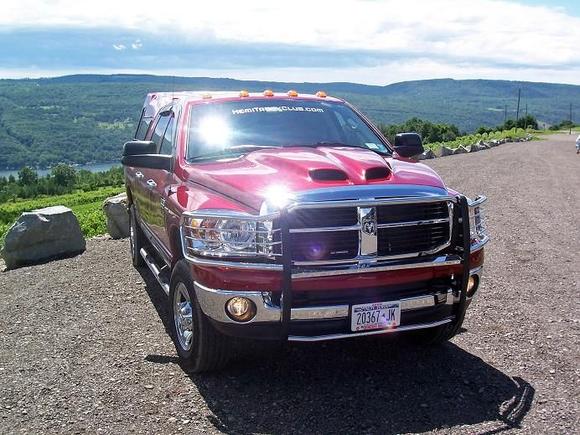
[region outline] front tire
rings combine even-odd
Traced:
[[[465,308],[457,320],[437,327],[413,331],[411,334],[411,339],[415,344],[424,345],[439,345],[448,341],[458,333],[462,326],[466,310]]]
[[[187,263],[182,259],[175,266],[171,278],[169,298],[173,320],[172,324],[173,330],[173,339],[178,354],[181,359],[181,365],[187,372],[196,373],[219,370],[226,365],[230,357],[230,341],[228,337],[218,332],[203,313],[197,301],[193,281]]]
[[[145,263],[140,253],[141,248],[143,248],[145,244],[145,236],[142,231],[137,221],[135,207],[132,203],[129,209],[130,237],[130,248],[133,266],[137,268],[144,267]]]

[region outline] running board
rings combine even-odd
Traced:
[[[154,259],[144,248],[140,248],[140,254],[160,285],[166,294],[169,295],[170,288],[169,284],[166,279],[162,276],[164,268],[159,268]]]

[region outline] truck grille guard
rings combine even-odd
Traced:
[[[278,231],[281,251],[275,257],[276,263],[257,263],[250,260],[242,261],[230,261],[222,259],[212,259],[189,255],[184,246],[185,257],[194,264],[249,269],[277,271],[282,273],[282,286],[279,306],[282,337],[297,341],[314,341],[325,339],[384,333],[386,331],[374,331],[345,334],[336,334],[332,337],[324,336],[305,337],[293,336],[290,332],[290,324],[300,309],[293,308],[293,280],[307,278],[421,268],[462,265],[461,276],[455,276],[457,285],[454,291],[459,293],[459,298],[452,296],[453,316],[434,323],[397,327],[396,331],[426,328],[448,323],[465,311],[467,300],[466,293],[470,270],[469,262],[471,249],[469,209],[468,199],[462,195],[455,196],[432,194],[424,196],[399,196],[364,200],[306,201],[293,203],[279,210]],[[293,255],[295,235],[306,232],[320,232],[319,226],[301,231],[291,226],[292,214],[300,210],[317,209],[335,209],[343,207],[356,207],[358,214],[358,222],[354,225],[337,230],[360,232],[358,252],[355,257],[335,260],[305,261],[296,260]],[[381,226],[376,219],[376,207],[409,204],[432,204],[445,202],[449,216],[440,218],[400,222],[392,227],[418,227],[435,224],[448,226],[448,232],[440,243],[430,249],[394,255],[380,255],[377,246],[377,231]],[[337,227],[324,227],[321,232],[334,232]],[[374,213],[374,219],[365,219]]]
[[[425,267],[446,266],[463,264],[460,281],[459,301],[454,306],[454,316],[465,312],[467,284],[470,272],[470,264],[469,211],[467,197],[460,195],[455,197],[448,196],[388,198],[375,200],[327,202],[323,204],[319,202],[311,203],[295,204],[280,211],[280,219],[282,255],[282,270],[283,274],[280,305],[281,311],[282,334],[290,340],[307,341],[317,341],[316,336],[309,340],[305,337],[291,337],[290,332],[290,323],[292,316],[293,294],[292,287],[293,279],[313,277],[407,269]],[[290,221],[289,214],[296,210],[304,208],[326,208],[356,206],[359,210],[381,205],[398,204],[422,204],[445,201],[448,205],[449,215],[448,219],[449,229],[449,237],[444,243],[426,252],[415,252],[404,255],[390,256],[379,256],[374,252],[370,254],[360,253],[363,248],[359,247],[359,254],[354,260],[312,262],[313,269],[305,269],[306,262],[296,262],[293,257],[292,230],[289,225]],[[457,245],[452,253],[431,256],[452,246],[454,222],[456,226],[455,235]],[[343,338],[347,336],[361,335],[361,332],[351,334],[340,334],[336,338]],[[356,229],[363,233],[364,220]],[[371,335],[385,331],[374,331],[363,335]],[[437,324],[447,323],[452,320],[448,319]],[[414,329],[401,327],[396,330]],[[414,222],[414,224],[420,225],[424,222]],[[365,242],[361,238],[360,245]],[[454,207],[457,213],[453,214]]]

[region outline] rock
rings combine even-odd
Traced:
[[[435,153],[430,149],[428,149],[423,152],[423,153],[419,155],[419,160],[432,159],[436,157]]]
[[[468,151],[463,145],[459,145],[453,152],[453,154],[459,154],[468,153]]]
[[[470,154],[471,153],[480,151],[485,149],[486,148],[481,145],[477,144],[472,144],[469,150]]]
[[[36,263],[48,260],[70,256],[84,252],[87,246],[77,219],[69,208],[62,206],[54,206],[23,213],[14,225],[9,228],[5,238],[5,243],[2,254],[8,270],[23,265]]]
[[[442,157],[451,155],[454,153],[453,149],[449,148],[445,146],[442,146],[439,150],[439,156]]]
[[[127,196],[125,192],[120,194],[109,198],[107,198],[104,202],[102,207],[107,219],[107,230],[112,239],[117,239],[129,237],[129,216],[127,210]]]

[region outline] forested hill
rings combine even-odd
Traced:
[[[145,94],[150,91],[191,90],[241,90],[260,91],[266,88],[282,91],[293,89],[303,92],[315,92],[322,89],[333,95],[345,98],[357,106],[377,123],[387,124],[400,123],[412,117],[417,117],[434,122],[454,123],[463,131],[470,132],[480,126],[493,126],[503,123],[505,104],[508,110],[508,118],[515,118],[518,88],[522,93],[521,113],[525,114],[525,108],[540,121],[556,123],[568,118],[570,103],[580,111],[580,86],[556,84],[486,80],[459,80],[443,79],[405,82],[384,86],[374,86],[351,83],[295,83],[244,81],[220,78],[193,78],[141,75],[75,75],[46,79],[0,80],[0,168],[19,168],[24,165],[43,167],[60,162],[74,163],[103,162],[119,159],[122,143],[131,138]]]

